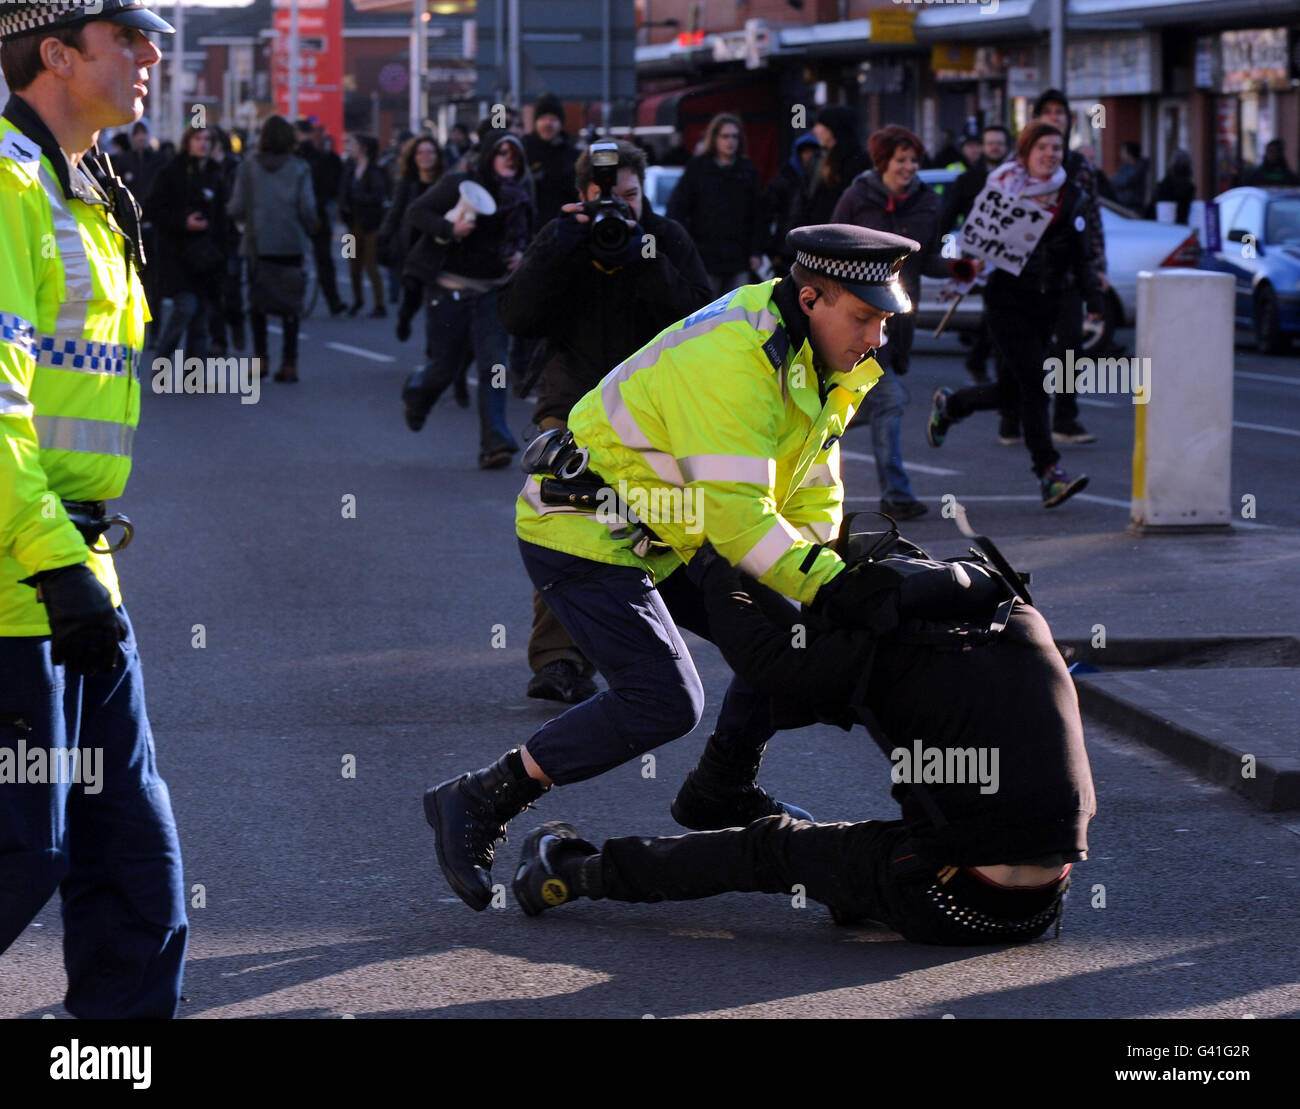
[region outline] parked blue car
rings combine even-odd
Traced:
[[[1235,314],[1237,325],[1252,328],[1259,351],[1274,354],[1286,352],[1293,337],[1300,334],[1300,189],[1243,187],[1228,190],[1216,198],[1221,249],[1202,253],[1199,268],[1232,274],[1236,281]]]

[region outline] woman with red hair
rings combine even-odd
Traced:
[[[1060,129],[1040,120],[1029,124],[1017,139],[1016,158],[990,173],[987,184],[1012,197],[1042,208],[1051,220],[1018,274],[998,268],[988,278],[984,297],[989,330],[1015,382],[1018,397],[1013,399],[1002,381],[969,387],[956,392],[942,387],[935,391],[926,436],[932,446],[941,446],[950,426],[974,412],[1018,403],[1024,436],[1039,483],[1044,507],[1054,507],[1087,486],[1087,475],[1072,477],[1059,465],[1060,455],[1054,448],[1048,420],[1049,396],[1044,387],[1045,362],[1050,350],[1051,335],[1071,275],[1084,294],[1090,320],[1100,321],[1103,307],[1101,287],[1089,256],[1087,237],[1088,206],[1091,202],[1077,184],[1068,180],[1062,165],[1064,138]]]
[[[858,175],[834,207],[833,221],[894,233],[916,240],[921,248],[906,259],[901,272],[902,285],[914,304],[919,298],[921,275],[946,277],[955,272],[973,277],[972,263],[957,266],[941,256],[941,205],[938,195],[917,176],[925,150],[919,137],[903,126],[890,125],[870,135],[868,150],[874,168]],[[853,425],[870,422],[882,511],[903,520],[923,515],[928,509],[912,492],[901,454],[902,413],[909,396],[899,378],[908,372],[914,336],[914,317],[910,314],[892,317],[887,324],[887,343],[874,353],[885,374],[867,394]]]

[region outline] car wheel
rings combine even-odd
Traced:
[[[1253,305],[1255,342],[1258,350],[1265,354],[1284,354],[1290,345],[1289,337],[1281,331],[1279,307],[1275,291],[1269,284],[1263,284],[1255,292]]]
[[[1087,310],[1085,305],[1084,311],[1084,339],[1082,343],[1082,349],[1089,354],[1102,354],[1113,349],[1117,330],[1122,326],[1123,316],[1122,307],[1115,293],[1111,291],[1106,294],[1104,299],[1103,320],[1099,329],[1089,331],[1097,326],[1087,324],[1086,314]]]

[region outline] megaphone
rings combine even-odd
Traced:
[[[496,203],[490,193],[482,186],[467,179],[459,184],[460,201],[444,217],[453,223],[462,218],[473,224],[479,215],[492,216],[496,211]]]

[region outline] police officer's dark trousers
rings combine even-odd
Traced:
[[[140,660],[125,608],[118,608],[129,629],[113,673],[88,677],[51,662],[50,637],[0,637],[0,760],[11,760],[0,772],[0,952],[13,943],[57,889],[61,893],[68,1011],[82,1018],[171,1018],[178,1004],[188,932],[180,849],[167,786],[157,771],[153,738],[147,716]],[[77,773],[70,774],[72,749],[77,749]]]
[[[704,704],[702,684],[678,626],[709,639],[709,627],[701,594],[680,569],[655,586],[642,569],[597,562],[519,541],[524,564],[536,588],[582,652],[604,676],[610,688],[548,722],[525,743],[529,754],[557,785],[589,779],[693,730],[701,720]],[[714,730],[738,745],[757,750],[772,736],[768,696],[738,677],[729,684]],[[797,610],[789,606],[791,624],[798,620]]]

